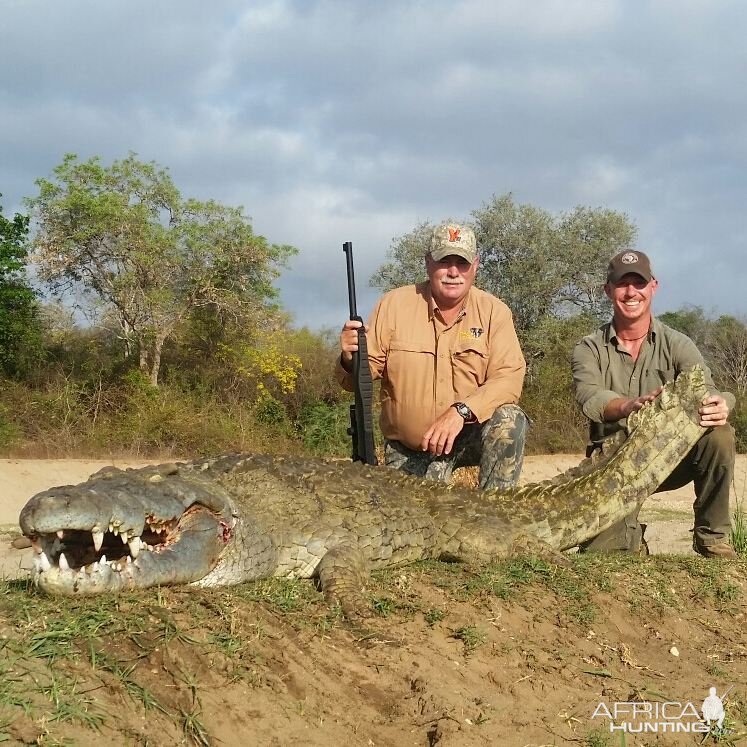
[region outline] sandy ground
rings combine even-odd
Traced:
[[[36,493],[54,486],[78,483],[105,466],[113,465],[121,468],[142,466],[150,462],[146,460],[42,460],[0,459],[0,482],[2,489],[0,504],[0,578],[13,578],[26,573],[32,566],[31,552],[27,550],[16,550],[9,543],[18,534],[18,516],[25,502]],[[640,519],[648,525],[646,536],[652,553],[691,553],[692,504],[694,497],[691,485],[679,490],[654,495],[645,505]],[[521,483],[535,482],[553,477],[578,463],[581,459],[580,454],[526,456]],[[737,461],[732,501],[734,509],[738,499],[747,496],[747,455],[739,455]]]

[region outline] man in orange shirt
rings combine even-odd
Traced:
[[[448,482],[455,467],[480,464],[479,486],[484,489],[513,487],[521,471],[528,418],[518,406],[526,367],[508,307],[499,299],[473,286],[478,266],[475,234],[470,228],[449,222],[435,228],[425,260],[428,281],[399,288],[384,295],[374,308],[366,328],[369,362],[373,379],[381,378],[381,429],[385,439],[385,464],[415,475]],[[357,349],[357,331],[361,322],[347,321],[340,336],[341,355],[337,365],[337,378],[345,389],[352,390],[351,367],[352,355]]]

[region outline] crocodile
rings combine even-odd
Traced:
[[[699,425],[698,408],[707,392],[703,371],[696,366],[665,387],[654,401],[629,417],[626,429],[607,442],[601,452],[554,479],[503,491],[482,491],[419,479],[388,468],[336,460],[267,455],[236,454],[134,469],[104,468],[79,485],[54,488],[35,495],[20,512],[20,527],[34,547],[36,585],[50,594],[87,595],[159,585],[190,584],[209,588],[275,576],[317,579],[322,592],[352,613],[365,606],[364,588],[369,571],[431,558],[487,563],[515,553],[559,554],[590,538],[637,509],[677,465],[706,430]]]

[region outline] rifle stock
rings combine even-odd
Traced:
[[[373,393],[373,383],[370,371],[365,330],[363,320],[357,313],[353,260],[352,242],[345,242],[342,247],[346,257],[350,319],[361,322],[361,326],[358,330],[358,351],[353,353],[352,368],[355,402],[350,407],[350,426],[347,431],[352,440],[352,460],[372,465],[378,464],[375,452],[372,405]]]

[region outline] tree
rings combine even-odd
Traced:
[[[659,318],[662,322],[685,334],[695,342],[712,370],[716,383],[729,391],[733,391],[741,398],[747,397],[747,323],[742,319],[727,315],[723,315],[714,320],[708,318],[701,307],[693,306],[686,306],[681,309],[661,314]]]
[[[702,307],[687,305],[678,310],[663,313],[658,317],[660,321],[690,337],[701,351],[706,355],[712,328],[713,322],[707,318]]]
[[[25,271],[28,251],[27,242],[29,227],[29,217],[17,214],[11,219],[5,218],[0,205],[0,367],[7,374],[18,374],[30,360],[40,354],[40,339],[36,297],[26,280]]]
[[[745,321],[728,315],[722,315],[713,324],[712,333],[708,343],[708,355],[714,369],[714,374],[742,400],[747,396],[747,325]]]
[[[370,280],[372,286],[387,290],[425,280],[426,276],[424,260],[425,254],[430,250],[430,239],[434,226],[427,222],[423,222],[409,233],[394,239],[387,255],[390,261],[381,266]]]
[[[54,293],[62,297],[79,285],[90,300],[99,300],[113,311],[127,355],[139,355],[139,367],[157,387],[164,344],[196,309],[211,307],[218,314],[253,320],[272,311],[277,292],[273,284],[286,260],[296,252],[292,246],[269,244],[264,237],[255,235],[243,209],[224,206],[216,202],[183,198],[166,170],[153,163],[138,162],[134,154],[105,168],[97,157],[81,163],[74,154],[67,154],[51,179],[38,179],[39,195],[28,201],[39,223],[33,247],[41,278],[48,282]]]

